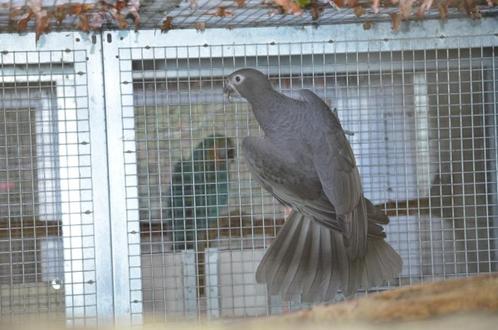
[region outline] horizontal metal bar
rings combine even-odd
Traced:
[[[270,75],[285,75],[294,72],[299,72],[300,75],[310,75],[315,72],[321,72],[338,74],[350,72],[357,74],[365,74],[376,71],[389,72],[394,72],[403,70],[414,71],[425,71],[429,73],[440,68],[444,62],[444,69],[451,70],[459,67],[462,70],[476,67],[467,62],[459,64],[457,59],[443,60],[414,61],[400,62],[402,61],[389,62],[385,60],[372,60],[352,63],[347,61],[343,56],[338,56],[334,59],[334,63],[318,64],[312,65],[312,58],[306,56],[297,60],[291,69],[291,66],[279,67],[276,62],[267,68],[266,73]],[[195,72],[195,78],[222,77],[227,74],[227,70],[223,68],[187,68],[188,63],[180,63],[181,66],[176,67],[175,70],[168,70],[168,68],[159,66],[153,70],[137,70],[132,73],[133,79],[139,80],[182,79],[193,76],[193,72]],[[479,64],[486,68],[491,68],[494,61],[498,59],[484,58],[479,61]],[[157,72],[161,72],[160,76]]]
[[[104,37],[116,45],[116,49],[123,48],[138,48],[129,59],[180,58],[194,57],[199,58],[214,58],[228,55],[239,56],[270,56],[284,54],[340,53],[353,52],[357,53],[375,51],[395,51],[411,49],[418,50],[444,48],[465,48],[498,45],[498,37],[496,33],[496,18],[482,18],[477,25],[471,20],[450,20],[443,25],[437,19],[411,23],[409,29],[393,33],[390,22],[377,23],[371,30],[364,30],[361,24],[349,24],[312,27],[248,28],[232,29],[208,29],[202,33],[195,30],[173,30],[163,35],[159,30],[123,31],[105,31]],[[268,44],[266,49],[251,47],[256,44]],[[312,46],[312,42],[322,42],[321,47]],[[171,51],[158,49],[171,47]],[[454,41],[460,37],[458,45]]]
[[[89,53],[94,53],[98,55],[97,35],[93,33],[75,32],[50,32],[41,36],[37,43],[35,33],[17,34],[19,33],[0,33],[0,64],[34,64],[38,65],[52,63],[71,63],[75,60],[73,52],[76,50],[88,50]]]

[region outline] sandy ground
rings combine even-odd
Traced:
[[[316,306],[311,309],[279,316],[242,320],[227,320],[206,322],[146,324],[141,329],[146,330],[172,329],[187,330],[192,329],[221,330],[228,329],[233,330],[328,329],[342,330],[371,329],[397,329],[410,330],[414,329],[489,330],[498,329],[498,273],[492,275],[430,283],[406,287],[332,305],[322,305]],[[36,323],[4,324],[0,323],[0,329],[39,330],[62,328],[43,322]],[[111,330],[110,326],[102,328]]]

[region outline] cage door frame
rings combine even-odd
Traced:
[[[117,312],[125,321],[131,311],[131,322],[141,322],[142,306],[140,302],[141,294],[139,216],[138,211],[137,168],[126,167],[136,164],[135,128],[133,106],[133,60],[142,61],[160,59],[207,59],[211,58],[279,56],[329,53],[333,54],[381,52],[391,52],[411,50],[444,49],[455,47],[451,38],[467,37],[461,39],[460,48],[480,47],[484,44],[491,46],[498,44],[495,18],[482,18],[478,25],[469,20],[448,20],[443,26],[437,21],[424,21],[410,24],[410,29],[393,34],[390,22],[377,22],[372,29],[365,31],[360,24],[349,24],[301,28],[289,27],[270,28],[208,29],[201,33],[193,29],[171,30],[165,33],[155,30],[127,31],[106,31],[102,32],[105,69],[106,101],[109,144],[109,167],[113,169],[110,177],[112,220],[113,233],[117,237],[112,242],[129,253],[127,260],[114,261],[115,272],[124,276],[119,279],[120,286],[114,297],[129,301],[132,309],[117,306]],[[195,72],[196,76],[225,75],[231,72],[232,67],[219,67],[215,73],[212,67],[199,67]],[[171,75],[189,75],[188,70],[179,70],[171,73],[164,69],[160,77],[152,76],[147,78],[167,78]],[[371,40],[377,40],[375,49],[371,49]],[[369,70],[368,63],[361,70]],[[318,42],[321,47],[314,47]],[[123,218],[128,220],[124,225]],[[267,47],[252,47],[255,45]]]
[[[104,92],[103,85],[98,83],[102,78],[101,44],[99,35],[94,35],[91,40],[87,34],[63,32],[44,35],[36,45],[34,32],[23,35],[13,34],[0,34],[1,65],[35,65],[56,63],[64,65],[74,65],[74,74],[70,76],[63,73],[34,74],[27,70],[23,75],[5,76],[0,74],[0,82],[47,82],[55,84],[56,95],[61,95],[68,98],[57,98],[56,114],[51,119],[56,118],[58,142],[56,146],[58,154],[56,158],[59,163],[59,182],[61,189],[61,218],[63,230],[62,236],[64,247],[64,275],[66,323],[71,326],[98,324],[103,325],[111,323],[113,318],[112,278],[109,221],[109,212],[107,178],[108,174],[105,126],[105,115],[103,103]],[[78,133],[77,126],[66,127],[62,118],[77,118],[77,112],[81,107],[88,111],[89,136],[88,151],[90,158],[92,195],[93,210],[82,210],[80,196],[73,191],[83,188],[75,178],[79,177],[78,168],[79,160],[73,157],[78,155]],[[85,214],[93,216],[93,233],[89,233],[89,237],[94,239],[93,252],[93,266],[84,261],[85,249],[81,237]],[[85,60],[77,63],[74,58],[75,51],[84,51],[86,55]],[[87,289],[95,293],[95,301],[86,301],[84,294]],[[78,97],[83,88],[87,97],[84,101]],[[96,306],[94,313],[86,308],[89,304]],[[81,256],[75,260],[76,255]]]

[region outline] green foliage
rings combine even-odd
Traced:
[[[294,0],[301,8],[305,8],[309,6],[310,4],[311,6],[311,0]]]

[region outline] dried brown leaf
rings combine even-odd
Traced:
[[[344,0],[344,2],[345,6],[353,8],[357,6],[358,4],[358,0]]]
[[[173,23],[173,17],[171,16],[167,16],[163,21],[163,22],[160,29],[161,29],[161,32],[166,32],[170,30],[174,29]]]
[[[57,5],[59,6],[56,6],[53,12],[53,15],[56,21],[57,25],[61,25],[67,14],[66,7],[67,6],[61,5]]]
[[[365,9],[360,5],[358,5],[353,8],[353,10],[354,14],[358,17],[360,17],[364,15],[365,13]]]
[[[12,8],[9,13],[9,19],[11,20],[15,20],[18,16],[22,14],[23,11],[18,7],[14,7],[16,8]]]
[[[83,13],[87,12],[95,7],[93,6],[95,5],[91,4],[74,3],[69,5],[69,13],[72,15],[78,16]]]
[[[391,16],[392,30],[395,31],[399,31],[401,23],[401,15],[398,13],[391,13],[390,16]]]
[[[480,9],[479,5],[478,7],[477,5],[476,8],[475,6],[471,12],[471,17],[474,19],[480,19],[482,16]]]
[[[344,0],[328,0],[329,4],[334,8],[336,9],[340,9],[340,8],[344,7]]]
[[[363,24],[364,31],[365,30],[370,30],[373,26],[375,24],[371,21],[365,21]]]
[[[195,23],[195,29],[200,32],[203,32],[205,30],[206,26],[205,22],[199,22]]]
[[[471,18],[476,19],[480,19],[481,17],[480,9],[478,5],[477,4],[476,0],[464,0],[463,3],[464,9],[465,11]]]
[[[380,6],[380,0],[374,0],[372,1],[372,5],[371,7],[373,11],[373,12],[377,14],[379,12]]]
[[[227,8],[223,6],[219,6],[213,14],[215,16],[222,17],[226,17],[233,16],[232,12],[226,9]]]
[[[36,40],[37,42],[41,34],[48,32],[49,29],[50,17],[48,14],[47,10],[43,9],[43,5],[42,0],[27,0],[26,5],[29,9],[34,17],[36,22],[35,26]],[[23,29],[24,20],[21,25]]]
[[[47,33],[49,30],[50,17],[48,14],[46,10],[41,10],[36,17],[36,21],[35,32],[36,35],[35,40],[38,41],[42,33]]]
[[[130,14],[133,18],[133,20],[136,30],[140,27],[141,22],[141,18],[139,13],[140,7],[140,0],[129,0],[127,7],[129,16]]]
[[[424,17],[427,11],[432,7],[433,1],[434,0],[423,0],[423,1],[419,7],[416,14],[417,17],[420,18]]]
[[[316,1],[314,1],[311,3],[310,10],[312,18],[314,21],[318,20],[323,10],[323,8],[322,7],[318,5]]]
[[[438,3],[438,7],[439,15],[442,20],[446,20],[448,17],[448,2],[444,0]]]
[[[116,21],[119,29],[127,29],[129,25],[125,18],[122,14],[118,14],[116,17]]]
[[[412,10],[415,0],[400,0],[399,7],[399,13],[401,17],[401,19],[405,19],[409,18],[412,14]]]
[[[86,14],[81,14],[79,15],[78,16],[78,20],[77,29],[84,32],[89,32],[90,29],[89,18]]]
[[[114,5],[114,8],[118,10],[119,13],[123,8],[127,7],[127,5],[125,1],[123,0],[117,0]]]
[[[17,31],[20,32],[24,31],[27,29],[27,25],[33,16],[33,14],[31,10],[28,10],[28,12],[21,16],[17,23]]]
[[[235,2],[239,8],[244,7],[246,3],[246,0],[235,0]]]

